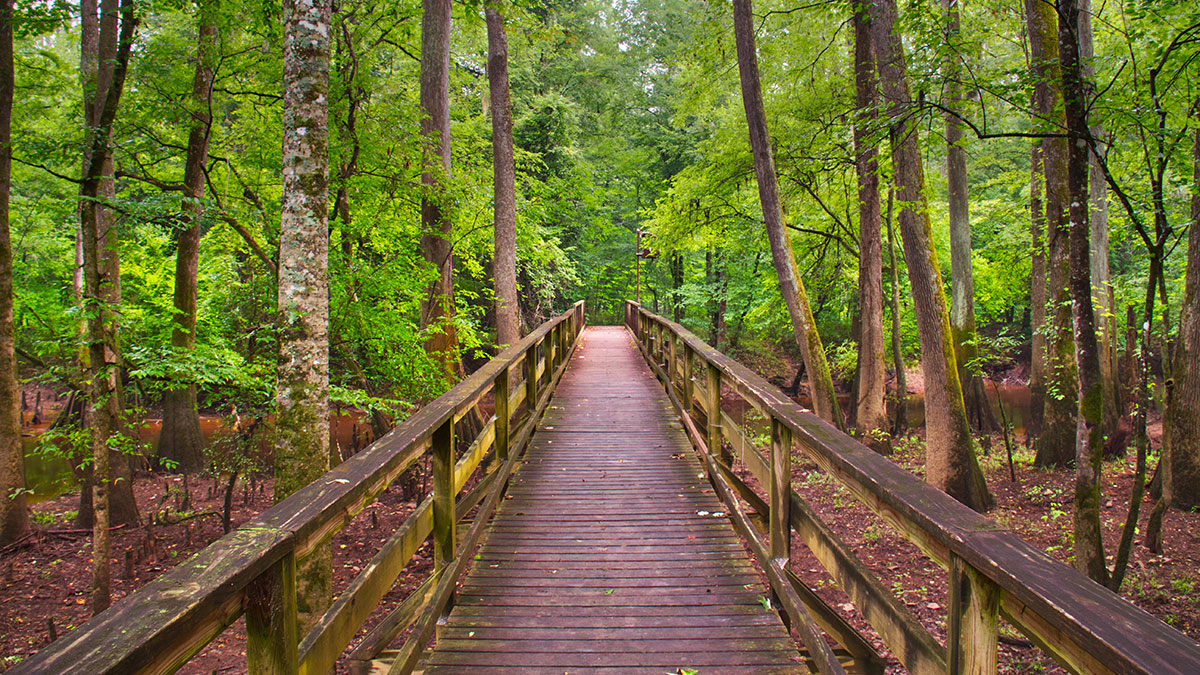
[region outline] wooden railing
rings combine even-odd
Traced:
[[[235,530],[17,666],[12,673],[162,673],[177,670],[233,622],[245,615],[247,670],[252,673],[327,673],[421,545],[432,533],[435,564],[434,573],[361,641],[351,655],[351,668],[364,669],[406,628],[414,626],[403,648],[393,658],[390,672],[407,673],[414,667],[451,598],[457,580],[469,560],[511,472],[529,440],[584,326],[583,301],[546,323],[361,452],[242,527]],[[433,494],[418,506],[301,641],[298,633],[295,562],[325,543],[427,452],[431,458]],[[493,390],[496,413],[456,462],[454,426]],[[469,478],[489,454],[493,458],[474,487],[460,495]],[[478,505],[467,533],[456,531],[459,520]],[[520,381],[511,373],[520,365]]]
[[[662,380],[737,527],[761,563],[777,600],[798,630],[820,672],[843,672],[818,632],[818,626],[845,648],[865,670],[879,672],[878,654],[787,568],[792,533],[803,541],[910,673],[995,673],[998,666],[999,623],[1001,616],[1065,667],[1075,673],[1200,673],[1200,645],[1074,570],[1058,562],[988,518],[969,509],[808,412],[758,375],[707,345],[683,327],[630,302],[626,306],[626,324],[658,377]],[[792,444],[900,534],[948,571],[947,644],[944,648],[790,486]],[[769,419],[771,444],[765,451],[746,444],[746,435],[721,407],[723,386]],[[722,449],[725,439],[768,495],[765,501],[730,469],[734,453]],[[769,520],[756,523],[741,502]]]

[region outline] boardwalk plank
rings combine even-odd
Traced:
[[[534,673],[673,672],[680,668],[735,673],[808,673],[779,617],[761,603],[766,591],[700,468],[666,398],[623,329],[589,328],[516,474],[432,651],[425,657],[424,672]]]

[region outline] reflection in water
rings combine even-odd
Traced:
[[[77,482],[65,459],[54,454],[37,451],[40,439],[49,426],[48,422],[40,425],[25,425],[22,438],[25,462],[26,485],[31,491],[28,502],[35,503],[54,498],[64,493],[77,489]],[[373,441],[369,421],[364,414],[356,411],[331,412],[331,441],[336,452],[340,452],[341,456],[348,457]],[[134,436],[152,454],[156,453],[162,423],[161,419],[149,419],[134,431]],[[206,445],[229,431],[224,417],[212,414],[200,414],[201,431]]]

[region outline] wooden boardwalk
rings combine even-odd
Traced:
[[[766,591],[698,463],[665,394],[623,328],[588,328],[495,518],[425,666],[425,672],[543,673],[616,672],[785,673],[808,672],[779,617],[761,603]]]

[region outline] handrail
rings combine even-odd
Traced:
[[[742,460],[769,493],[770,526],[769,548],[784,552],[792,529],[801,537],[905,666],[912,672],[996,673],[999,619],[1001,615],[1070,671],[1078,673],[1200,673],[1200,644],[1072,569],[1057,562],[1004,527],[970,509],[810,413],[758,375],[712,348],[680,325],[627,300],[625,315],[627,327],[669,392],[702,455],[712,459],[711,476],[720,493],[735,489],[744,498],[762,501],[725,466],[732,461],[720,442],[740,438],[735,422],[720,409],[723,383],[770,420],[774,447],[767,451],[743,447]],[[949,571],[948,648],[942,648],[789,486],[787,462],[794,441],[806,455],[927,556]],[[806,607],[817,619],[823,608]]]
[[[436,570],[427,584],[417,589],[385,623],[398,627],[389,635],[375,635],[374,653],[357,652],[364,660],[373,658],[420,613],[443,612],[433,591],[454,587],[453,573],[473,546],[455,533],[455,524],[481,501],[493,506],[507,483],[507,471],[522,453],[583,329],[585,303],[578,301],[568,311],[548,321],[374,443],[253,520],[231,532],[10,670],[11,673],[165,673],[179,668],[243,614],[246,618],[248,671],[256,673],[327,673],[421,544],[432,532],[435,543]],[[295,561],[326,542],[427,451],[432,455],[434,495],[421,504],[302,640],[297,633]],[[454,423],[494,389],[497,411],[458,462],[454,461]],[[488,453],[499,458],[488,467],[491,473],[464,497],[456,496]],[[523,364],[523,379],[510,388],[510,370]],[[513,419],[523,402],[528,414]]]

